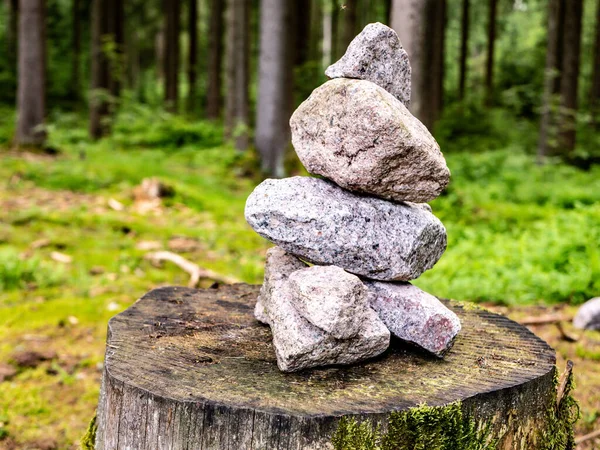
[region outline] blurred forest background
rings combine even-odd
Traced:
[[[95,409],[108,319],[155,286],[190,283],[188,274],[172,263],[174,254],[192,263],[200,287],[227,281],[261,282],[266,243],[243,222],[245,198],[263,177],[305,174],[290,145],[288,120],[294,108],[325,80],[324,69],[343,54],[348,43],[367,23],[378,21],[396,28],[413,65],[412,110],[438,139],[452,173],[452,184],[431,206],[448,229],[449,247],[439,263],[414,283],[439,296],[481,302],[518,320],[549,314],[570,317],[579,303],[600,294],[600,0],[1,0],[0,19],[0,449],[75,449]],[[532,329],[558,349],[559,365],[573,358],[582,416],[576,431],[580,435],[600,427],[600,332],[574,332],[568,323],[562,327],[539,325]],[[594,448],[591,440],[579,448]]]

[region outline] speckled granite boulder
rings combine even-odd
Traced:
[[[248,198],[245,211],[246,220],[257,233],[278,245],[288,252],[313,263],[324,265],[334,265],[354,274],[377,280],[414,280],[437,262],[446,249],[446,230],[440,221],[424,207],[390,202],[381,199],[357,195],[344,190],[325,180],[307,177],[294,177],[279,180],[269,179],[261,183]]]
[[[361,79],[373,82],[390,93],[408,107],[410,102],[411,90],[411,68],[407,52],[403,48],[399,38],[394,30],[380,23],[373,23],[366,26],[360,34],[355,37],[348,47],[346,52],[340,60],[326,69],[325,74],[330,78],[348,78]]]
[[[600,330],[600,296],[587,301],[578,310],[573,320],[573,325],[577,328],[581,329]]]
[[[372,309],[367,308],[367,314],[356,336],[349,339],[337,339],[332,335],[312,324],[302,316],[293,305],[289,279],[289,275],[300,268],[305,268],[306,264],[276,247],[268,251],[265,272],[265,277],[260,296],[263,310],[271,327],[278,366],[282,372],[292,372],[314,367],[339,364],[350,364],[379,355],[389,347],[390,332]]]
[[[367,312],[368,307],[367,289],[359,278],[335,266],[314,266],[296,271],[289,276],[292,295],[291,299],[297,311],[310,322],[338,339],[346,339],[356,336],[369,316]]]
[[[302,163],[310,173],[326,177],[345,189],[396,201],[428,202],[439,196],[449,182],[450,173],[438,144],[424,125],[410,113],[399,100],[382,88],[368,81],[339,78],[327,82],[313,91],[310,97],[297,108],[290,120],[293,145]]]
[[[371,307],[375,310],[393,335],[401,339],[416,345],[440,357],[448,351],[461,328],[460,319],[435,297],[408,283],[366,282]]]

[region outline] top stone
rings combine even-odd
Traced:
[[[407,53],[403,48],[398,36],[394,30],[380,23],[373,23],[366,26],[362,32],[353,39],[343,57],[334,64],[328,67],[325,73],[329,78],[352,78],[370,81],[378,85],[390,93],[408,107],[411,94],[411,69]]]

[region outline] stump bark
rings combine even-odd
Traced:
[[[237,284],[202,290],[174,287],[153,290],[109,322],[105,364],[97,418],[96,449],[151,449],[331,449],[336,436],[343,435],[349,418],[378,427],[377,433],[385,434],[391,427],[391,418],[417,411],[424,404],[442,409],[450,404],[457,405],[489,444],[496,439],[498,449],[546,449],[543,433],[550,426],[552,406],[556,403],[555,376],[555,352],[543,341],[523,327],[500,315],[452,301],[444,301],[461,319],[463,328],[452,349],[443,360],[433,358],[395,340],[381,357],[348,367],[328,367],[284,375],[277,369],[270,329],[254,320],[253,309],[260,286]]]

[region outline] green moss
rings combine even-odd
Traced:
[[[401,412],[395,412],[390,415],[387,433],[382,434],[378,426],[374,428],[370,422],[366,421],[360,423],[354,418],[343,417],[332,440],[335,450],[494,450],[497,443],[490,438],[490,426],[478,427],[475,421],[463,414],[461,402],[456,402],[442,407],[432,407],[424,405]]]
[[[81,440],[81,450],[93,450],[95,447],[95,442],[97,430],[97,417],[98,416],[94,415],[90,422],[87,430]]]
[[[432,407],[424,405],[401,412],[394,412],[388,418],[387,433],[381,433],[379,425],[375,426],[369,421],[358,422],[355,417],[342,417],[332,440],[335,450],[495,450],[503,437],[504,431],[497,435],[492,432],[492,423],[481,424],[469,416],[464,414],[461,402],[456,402],[442,407]],[[529,448],[532,443],[528,440],[534,437],[535,448],[542,450],[573,450],[575,446],[573,426],[580,416],[579,407],[572,394],[574,388],[572,372],[568,377],[563,395],[557,406],[557,397],[553,396],[548,409],[545,428],[526,438],[521,444],[527,446],[517,448]],[[555,375],[555,387],[559,383]]]
[[[548,410],[548,426],[541,434],[542,450],[571,450],[575,448],[575,443],[573,427],[581,415],[578,404],[572,395],[574,388],[573,375],[570,373],[567,380],[564,393],[561,400],[556,406],[556,399]],[[558,384],[556,377],[555,384]]]

